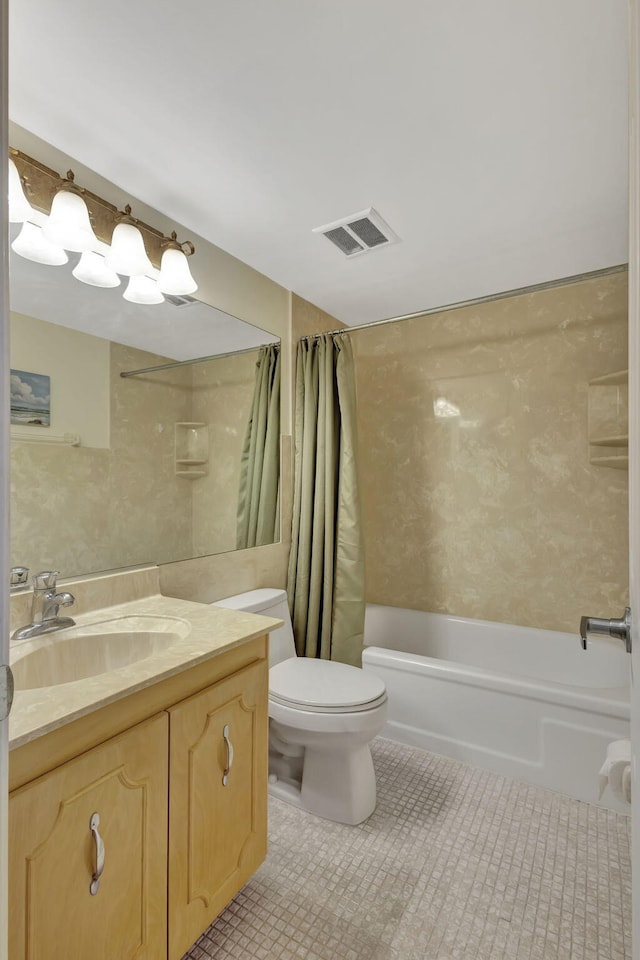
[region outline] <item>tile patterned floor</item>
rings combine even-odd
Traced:
[[[270,851],[265,864],[187,954],[189,960],[454,960],[626,960],[630,957],[630,818],[380,738],[372,744],[378,780],[378,805],[373,817],[357,828],[325,822],[277,800],[270,799]]]

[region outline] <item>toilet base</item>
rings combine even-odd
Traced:
[[[346,751],[328,751],[305,747],[303,762],[300,769],[299,760],[295,770],[285,762],[291,758],[283,758],[271,753],[269,768],[269,793],[325,819],[352,825],[360,824],[374,812],[376,804],[376,782],[372,758],[368,743]]]
[[[269,774],[268,794],[295,806],[302,807],[300,793],[300,785],[283,779],[279,779],[274,775]]]

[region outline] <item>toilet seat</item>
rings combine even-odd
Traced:
[[[376,708],[386,701],[385,683],[376,676],[352,666],[337,662],[307,658],[291,658],[274,665],[269,672],[269,700],[294,710],[319,714],[338,714],[367,712]]]
[[[269,698],[269,710],[270,725],[275,724],[275,730],[282,738],[308,746],[310,739],[320,735],[326,749],[333,750],[343,746],[346,737],[355,735],[364,738],[367,742],[377,734],[383,726],[387,711],[387,699],[385,695],[380,701],[368,708],[354,711],[328,711],[304,709],[293,703],[288,705]],[[335,734],[339,735],[337,743],[330,738]],[[286,735],[282,736],[283,727],[288,729]]]

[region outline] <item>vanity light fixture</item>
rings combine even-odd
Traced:
[[[30,222],[25,221],[19,234],[11,245],[13,250],[22,257],[42,264],[58,266],[68,263],[68,257],[64,249],[52,243],[45,238],[40,227]]]
[[[144,275],[130,277],[126,290],[123,294],[124,299],[134,303],[145,304],[157,304],[164,301],[164,297],[159,288],[158,282],[152,278]]]
[[[183,244],[178,243],[176,234],[174,231],[162,254],[159,283],[159,288],[163,293],[171,295],[189,295],[197,290],[197,285],[191,274],[187,259],[187,254],[183,248],[186,247],[190,256],[194,251],[193,245],[189,240]]]
[[[84,283],[97,287],[112,288],[120,285],[121,281],[118,275],[106,265],[104,256],[94,251],[84,251],[76,267],[71,271],[74,277]]]
[[[153,266],[146,253],[143,236],[131,215],[131,208],[128,204],[122,214],[121,214],[113,232],[110,249],[105,260],[107,267],[119,274],[130,277],[144,276],[153,272]]]
[[[9,158],[9,174],[8,178],[9,192],[9,221],[12,223],[18,223],[27,221],[33,216],[34,212],[24,192],[19,172],[13,159]]]
[[[120,275],[130,278],[123,295],[130,302],[146,304],[162,303],[163,291],[171,295],[188,295],[198,290],[186,259],[196,251],[192,241],[178,242],[175,230],[169,238],[155,228],[133,217],[130,205],[123,210],[76,184],[72,170],[63,179],[52,169],[17,150],[9,148],[10,222],[24,222],[23,230],[12,244],[13,250],[25,258],[52,265],[68,263],[67,251],[83,254],[71,274],[80,281],[97,287],[114,287],[120,284]]]
[[[61,182],[53,198],[49,217],[43,228],[43,236],[50,242],[58,245],[71,252],[83,252],[93,249],[98,243],[90,221],[89,212],[80,190],[75,184],[73,171],[69,170],[66,179]]]

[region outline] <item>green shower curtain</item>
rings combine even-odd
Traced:
[[[278,344],[270,344],[260,348],[258,357],[252,406],[243,445],[238,500],[236,546],[240,549],[278,542],[280,535],[279,510],[280,442],[280,349]]]
[[[295,480],[292,539],[288,576],[288,592],[298,655],[336,660],[360,666],[363,640],[365,596],[364,591],[364,553],[359,502],[356,463],[357,444],[354,366],[351,343],[348,336],[324,334],[316,338],[299,341],[296,374]]]

